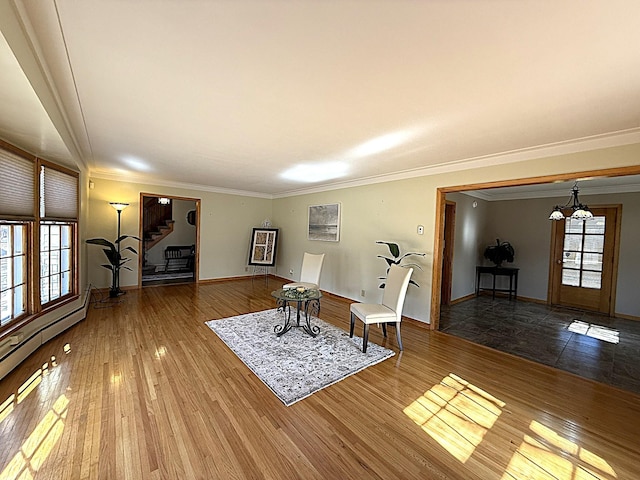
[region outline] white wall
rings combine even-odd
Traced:
[[[455,227],[452,278],[452,300],[464,297],[475,292],[475,267],[482,263],[484,231],[489,207],[488,202],[460,193],[447,194],[446,199],[456,203]],[[472,207],[475,201],[476,207]]]

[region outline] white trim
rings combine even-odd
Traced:
[[[92,170],[89,177],[129,183],[136,183],[226,194],[269,199],[284,198],[292,196],[324,192],[379,183],[454,172],[494,165],[501,165],[526,161],[541,158],[640,143],[640,127],[617,132],[596,135],[574,140],[557,142],[549,144],[448,162],[386,174],[292,190],[272,194],[239,190],[196,184],[182,183],[155,179],[150,181],[149,177],[132,175],[131,173],[121,174]],[[566,192],[554,193],[553,196],[563,196]]]

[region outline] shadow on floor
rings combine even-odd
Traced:
[[[442,307],[440,321],[440,331],[569,372],[640,394],[640,322],[604,316],[595,313],[520,301],[479,296],[455,305]]]

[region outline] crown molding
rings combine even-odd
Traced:
[[[336,182],[328,184],[285,191],[272,194],[239,190],[203,185],[152,179],[143,175],[119,174],[92,170],[90,175],[95,178],[132,183],[178,188],[267,199],[272,199],[311,194],[401,180],[491,166],[507,164],[560,155],[640,143],[640,127],[617,132],[597,135],[569,141],[558,142],[541,146],[531,147],[494,154],[481,156],[386,174],[373,176],[347,181]],[[497,195],[476,192],[465,192],[480,199],[490,200],[498,200]],[[568,192],[558,189],[546,190],[547,194],[540,194],[539,198],[555,196],[563,196]],[[531,195],[520,193],[514,194],[509,198],[505,197],[500,199],[537,198]],[[614,190],[598,192],[605,193],[622,192],[621,187]],[[628,191],[639,191],[634,189]]]
[[[466,191],[460,193],[489,202],[546,198],[567,197],[571,196],[571,187],[574,182],[558,183],[529,187],[533,190],[517,191],[508,191],[510,187],[493,189]],[[606,185],[602,186],[589,184],[585,186],[583,182],[580,187],[580,198],[596,195],[631,193],[635,193],[640,192],[640,183],[629,183],[617,185]]]
[[[640,127],[626,130],[555,143],[494,154],[475,157],[397,172],[349,181],[337,182],[327,185],[287,191],[272,195],[276,198],[282,198],[297,195],[316,193],[333,190],[425,176],[435,175],[460,171],[488,166],[501,165],[555,156],[640,143]],[[482,198],[479,194],[477,198]]]
[[[153,179],[143,175],[121,174],[93,170],[89,173],[91,178],[108,180],[113,181],[129,183],[137,183],[152,186],[176,188],[199,191],[232,195],[269,199],[274,197],[270,194],[232,189],[203,185]]]

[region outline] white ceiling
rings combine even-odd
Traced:
[[[0,14],[0,137],[43,157],[69,164],[84,163],[93,176],[233,191],[275,196],[357,182],[368,182],[400,173],[410,175],[469,166],[521,160],[525,154],[534,159],[549,148],[584,149],[584,144],[608,146],[640,141],[640,2],[636,0],[323,0],[110,0],[2,0]]]

